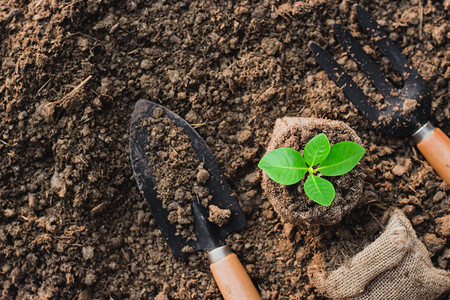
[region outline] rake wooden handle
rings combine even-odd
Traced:
[[[260,300],[261,298],[246,271],[236,255],[230,251],[226,245],[217,250],[226,247],[225,251],[222,251],[221,257],[211,263],[210,268],[221,293],[225,300]],[[211,261],[211,251],[208,255]]]
[[[425,138],[417,144],[418,148],[430,164],[439,175],[450,185],[450,139],[443,131],[438,128],[436,128],[429,136]]]

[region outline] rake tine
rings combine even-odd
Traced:
[[[367,77],[373,82],[375,86],[381,93],[385,98],[389,96],[394,89],[394,88],[383,75],[377,66],[366,53],[354,37],[339,24],[335,23],[333,27],[334,32],[339,42],[351,56],[352,58]]]
[[[328,75],[353,103],[362,114],[371,122],[377,122],[376,118],[380,112],[371,105],[368,98],[354,82],[344,71],[338,63],[334,59],[329,52],[323,49],[314,42],[310,41],[308,45],[313,54],[316,61],[325,71]]]
[[[363,7],[359,5],[354,6],[358,20],[362,27],[370,36],[370,37],[376,41],[377,45],[382,52],[389,60],[392,64],[400,73],[404,80],[407,80],[412,74],[415,77],[421,77],[418,73],[405,57],[402,54],[398,48],[394,44],[383,29],[367,11]]]

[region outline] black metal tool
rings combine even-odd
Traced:
[[[333,29],[338,41],[350,55],[364,73],[381,93],[385,100],[385,108],[381,109],[375,106],[334,59],[330,53],[313,42],[308,43],[315,59],[328,75],[353,103],[375,128],[386,134],[401,137],[413,137],[419,149],[437,172],[450,185],[450,140],[439,128],[435,128],[428,120],[431,109],[431,97],[425,81],[417,71],[401,53],[383,29],[368,12],[359,5],[355,5],[356,15],[361,26],[376,43],[379,48],[392,64],[394,68],[398,70],[404,81],[404,86],[400,89],[393,86],[381,72],[378,67],[370,58],[352,35],[339,24],[335,23]]]
[[[207,250],[211,269],[218,285],[224,297],[228,299],[244,299],[243,297],[250,299],[259,299],[259,295],[238,259],[224,243],[225,238],[229,233],[245,229],[246,219],[237,201],[232,195],[232,191],[209,148],[197,132],[183,119],[165,107],[147,100],[139,100],[136,105],[131,118],[130,139],[130,155],[135,178],[139,188],[155,220],[173,253],[176,258],[184,259],[190,255],[182,251],[185,246],[189,246],[196,250]],[[172,120],[188,136],[199,161],[203,162],[205,168],[210,174],[206,186],[213,197],[212,204],[225,209],[229,209],[231,213],[228,223],[220,227],[208,221],[209,210],[196,201],[192,202],[192,213],[194,217],[194,230],[197,240],[187,240],[181,236],[176,234],[176,227],[167,220],[168,212],[164,209],[155,189],[156,183],[152,175],[153,171],[149,162],[147,145],[151,140],[151,136],[143,124],[144,120],[153,116],[154,108],[163,108],[164,116]]]

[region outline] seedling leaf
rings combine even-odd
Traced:
[[[266,154],[261,160],[258,165],[272,180],[280,184],[289,185],[299,182],[305,175],[307,171],[309,175],[304,184],[304,190],[307,196],[312,200],[321,205],[328,206],[331,204],[335,196],[335,190],[332,183],[324,178],[313,175],[318,172],[325,176],[337,176],[342,175],[350,171],[355,167],[366,151],[363,147],[356,143],[348,141],[340,142],[330,147],[329,141],[325,134],[321,133],[309,141],[306,145],[304,151],[305,158],[297,151],[293,149],[285,147],[276,149]],[[319,164],[315,170],[313,167]]]
[[[328,139],[324,133],[321,133],[310,140],[306,145],[304,149],[304,157],[307,164],[312,167],[320,163],[326,159],[330,151],[330,144]]]
[[[335,196],[335,190],[331,182],[323,178],[314,175],[310,175],[306,180],[304,186],[304,190],[306,194],[309,198],[317,203],[325,206],[329,206],[333,200]]]
[[[342,175],[352,170],[356,165],[362,157],[366,151],[363,147],[356,143],[349,141],[344,141],[336,144],[331,147],[328,157],[321,163],[318,169],[322,175],[327,176],[337,176]]]
[[[278,183],[285,185],[289,185],[294,184],[301,180],[304,176],[308,169],[304,159],[301,154],[297,151],[293,149],[286,147],[282,147],[274,150],[266,154],[259,162],[258,167],[262,169],[271,179]]]

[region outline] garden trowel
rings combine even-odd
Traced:
[[[162,106],[147,100],[139,100],[136,105],[131,118],[130,139],[130,155],[135,178],[139,188],[153,216],[175,257],[179,259],[185,259],[190,255],[182,250],[187,246],[192,249],[208,251],[208,258],[210,262],[210,268],[224,299],[260,299],[259,295],[247,273],[237,257],[224,242],[226,236],[232,232],[242,230],[246,224],[246,219],[237,201],[232,195],[232,191],[220,169],[213,155],[204,141],[200,136],[184,119]],[[151,142],[151,135],[143,124],[144,120],[152,117],[155,108],[163,109],[163,116],[172,120],[189,138],[198,160],[204,164],[204,168],[209,172],[210,176],[206,184],[212,198],[212,204],[225,209],[229,209],[231,213],[228,223],[220,227],[208,220],[209,211],[197,201],[192,201],[192,213],[194,217],[194,230],[197,240],[188,240],[176,234],[176,227],[168,221],[168,212],[164,209],[155,189],[156,183],[152,175],[153,171],[149,161],[147,145]]]

